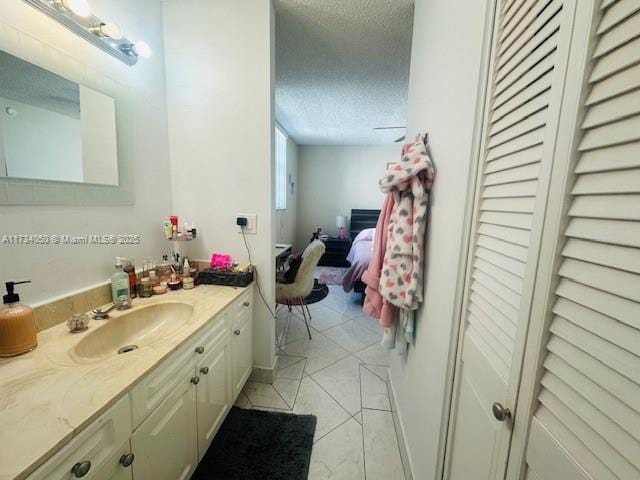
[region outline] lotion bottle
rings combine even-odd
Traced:
[[[5,282],[7,293],[3,297],[3,306],[0,310],[0,357],[10,357],[20,355],[28,352],[37,347],[37,335],[34,316],[32,308],[19,303],[20,299],[18,294],[14,293],[14,286],[19,284],[30,283],[29,281],[21,282]]]

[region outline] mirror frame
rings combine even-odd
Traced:
[[[23,60],[50,71],[75,83],[86,86],[113,98],[115,102],[119,184],[115,186],[71,182],[0,177],[0,205],[58,205],[81,206],[114,206],[135,204],[134,180],[134,146],[132,118],[132,101],[130,89],[126,86],[88,66],[67,54],[51,46],[0,22],[0,49]],[[7,29],[13,30],[14,35],[8,35]]]

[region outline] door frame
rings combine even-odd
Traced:
[[[446,384],[450,386],[445,392],[442,418],[446,418],[441,425],[438,459],[435,478],[446,480],[451,466],[450,449],[456,417],[456,411],[453,407],[458,400],[461,358],[461,350],[465,305],[465,299],[470,283],[470,255],[472,239],[475,234],[474,228],[479,187],[479,166],[484,149],[485,119],[488,115],[490,104],[490,97],[488,90],[493,69],[494,50],[493,33],[497,25],[498,17],[497,12],[498,0],[487,0],[485,16],[485,27],[480,68],[481,75],[477,90],[477,99],[475,111],[474,127],[467,185],[467,195],[464,213],[462,241],[459,255],[462,260],[458,268],[452,329],[446,378]]]
[[[567,212],[571,203],[571,188],[575,181],[574,168],[579,157],[577,147],[582,137],[580,127],[586,110],[583,105],[589,92],[588,73],[592,66],[591,60],[596,44],[593,40],[594,34],[602,15],[598,7],[600,0],[576,0],[571,29],[570,49],[562,96],[548,197],[548,204],[557,206],[546,211],[539,257],[547,261],[540,262],[536,276],[529,328],[514,420],[514,428],[507,466],[506,480],[519,480],[526,469],[526,453],[530,425],[538,403],[542,365],[544,361],[548,327],[553,317],[551,308],[555,302],[555,291],[558,281],[557,273],[562,262],[561,250],[568,221]],[[577,43],[579,50],[570,50]]]

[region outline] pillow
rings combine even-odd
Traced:
[[[356,237],[353,242],[354,243],[358,242],[359,241],[373,241],[375,236],[375,228],[369,228],[361,231]]]

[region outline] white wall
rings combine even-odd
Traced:
[[[6,160],[6,170],[9,177],[83,182],[83,171],[81,127],[80,119],[42,108],[0,97],[0,130],[3,137]],[[7,115],[5,110],[8,106],[17,112],[14,116]]]
[[[46,206],[0,206],[0,238],[5,234],[139,234],[144,240],[140,246],[11,246],[0,243],[0,281],[30,279],[34,283],[20,286],[21,299],[27,303],[36,303],[107,281],[113,271],[114,257],[118,255],[131,256],[140,262],[146,256],[158,257],[170,248],[163,239],[161,221],[171,210],[171,194],[167,134],[167,122],[162,31],[162,12],[160,3],[155,0],[91,0],[91,6],[98,15],[118,22],[131,38],[145,39],[155,52],[152,57],[131,68],[92,45],[24,2],[3,2],[0,18],[0,49],[9,44],[17,46],[21,56],[29,57],[41,52],[45,44],[72,58],[68,63],[68,69],[99,76],[105,75],[129,86],[134,137],[130,147],[134,161],[136,205],[120,207]]]
[[[398,161],[400,157],[401,144],[388,145],[358,146],[309,146],[303,145],[299,146],[298,177],[299,181],[297,235],[296,247],[302,249],[308,243],[315,225],[321,225],[327,233],[337,235],[336,220],[337,215],[350,216],[351,209],[357,208],[366,209],[380,209],[385,198],[379,189],[378,181],[384,174],[387,163]]]
[[[392,355],[391,378],[415,480],[430,480],[436,477],[442,423],[447,420],[443,413],[444,399],[449,386],[446,379],[452,330],[454,323],[455,297],[463,228],[469,170],[473,155],[472,148],[479,81],[481,77],[486,1],[454,2],[447,0],[416,0],[409,95],[408,129],[411,136],[420,131],[428,130],[433,160],[437,170],[433,191],[426,251],[425,303],[418,314],[415,348],[411,348],[405,358]]]
[[[258,0],[169,0],[164,3],[164,12],[171,163],[174,210],[177,215],[196,223],[199,238],[186,251],[196,258],[209,258],[213,251],[227,252],[237,259],[247,259],[247,253],[234,220],[237,213],[257,213],[258,234],[247,236],[253,261],[257,267],[259,283],[269,304],[273,306],[275,293],[273,246],[275,242],[273,223],[273,90],[273,13],[270,1]],[[275,323],[256,295],[254,333],[254,362],[256,366],[272,367],[275,357]]]
[[[295,244],[296,239],[297,198],[298,190],[298,146],[289,136],[287,139],[287,202],[285,210],[276,210],[276,217],[275,221],[276,227],[276,242],[281,243]],[[294,189],[292,194],[289,180],[290,175],[294,184]]]

